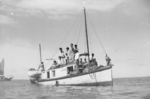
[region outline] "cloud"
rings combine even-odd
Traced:
[[[123,0],[92,0],[88,2],[87,1],[87,5],[86,3],[87,7],[89,7],[91,9],[102,11],[107,11],[111,10],[117,6],[118,5],[122,3],[123,2],[125,1]]]
[[[19,4],[18,6],[26,8],[32,8],[36,9],[34,8],[41,9],[48,9],[60,11],[64,11],[74,9],[78,9],[82,8],[83,4],[83,0],[22,0]],[[92,9],[105,11],[108,10],[109,10],[113,8],[125,0],[88,0],[85,2],[85,6],[86,6]]]
[[[9,16],[1,15],[0,16],[0,24],[7,24],[5,25],[15,24],[16,23],[14,19],[10,18]]]
[[[9,8],[9,10],[15,9],[14,10],[19,12],[23,11],[25,13],[32,14],[32,15],[36,13],[39,14],[44,12],[45,13],[51,14],[68,13],[75,13],[72,11],[77,11],[77,9],[81,8],[80,5],[81,1],[80,3],[81,0],[12,0],[14,1],[10,0],[7,0],[2,2],[4,8],[3,7],[3,11],[4,9],[5,8]]]
[[[83,5],[83,0],[3,0],[2,3],[2,7],[0,9],[6,11],[7,9],[12,12],[13,11],[17,13],[18,12],[22,14],[27,14],[34,15],[46,13],[46,14],[55,15],[59,15],[61,16],[62,14],[67,15],[78,13],[82,9]],[[85,4],[85,5],[88,9],[92,9],[102,11],[106,11],[110,10],[114,8],[119,4],[125,0],[88,0]]]
[[[20,2],[18,6],[26,8],[32,8],[36,9],[34,8],[41,9],[56,9],[59,10],[57,9],[62,10],[68,9],[67,10],[71,8],[77,8],[79,5],[78,1],[80,0],[75,0],[77,1],[73,0],[22,0],[22,2]]]
[[[149,2],[148,0],[128,0],[124,2],[124,5],[123,12],[125,15],[134,17],[139,20],[139,18],[145,18],[145,20],[141,19],[144,21],[146,21],[147,17],[147,16],[150,12],[149,8],[150,10],[150,7],[146,5],[149,5]]]

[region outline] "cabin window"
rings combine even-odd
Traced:
[[[73,71],[73,66],[69,66],[71,67],[67,67],[67,74],[71,74]]]
[[[47,78],[50,78],[50,74],[48,70],[47,74]]]
[[[55,77],[55,71],[56,70],[52,71],[53,77]]]

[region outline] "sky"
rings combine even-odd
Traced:
[[[0,62],[4,57],[5,61],[5,75],[13,75],[15,79],[28,79],[27,73],[28,69],[33,68],[37,68],[40,62],[39,49],[39,43],[41,44],[42,52],[42,59],[47,70],[50,67],[51,61],[45,59],[53,58],[52,57],[56,59],[58,56],[58,50],[60,46],[65,50],[66,47],[69,47],[70,43],[79,44],[79,51],[82,53],[85,49],[84,27],[83,10],[83,6],[85,6],[87,14],[87,23],[90,45],[90,52],[94,53],[99,65],[106,65],[105,58],[105,52],[108,54],[112,61],[113,67],[113,78],[128,77],[137,77],[150,76],[150,23],[150,0],[83,0],[63,0],[0,0]]]

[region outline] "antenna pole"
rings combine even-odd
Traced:
[[[39,44],[39,48],[40,54],[40,62],[42,62],[42,58],[41,49],[41,44]]]
[[[89,48],[88,35],[87,27],[86,14],[86,10],[84,6],[84,13],[85,23],[85,27],[86,39],[87,48],[88,58],[88,63],[90,59],[89,58]]]

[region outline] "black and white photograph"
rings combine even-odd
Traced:
[[[150,0],[0,0],[0,99],[150,99]]]

